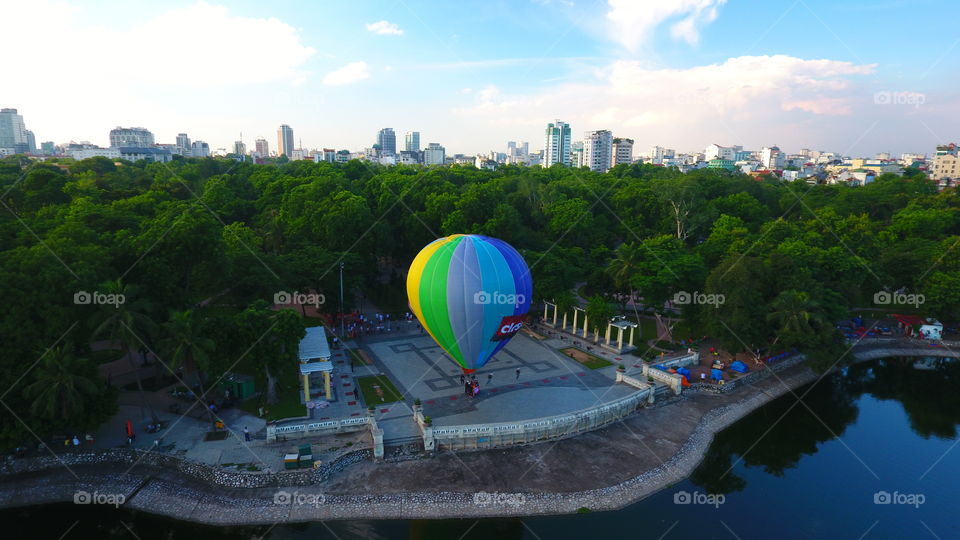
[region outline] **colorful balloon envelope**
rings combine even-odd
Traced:
[[[532,295],[532,281],[529,269],[523,258],[513,247],[499,239],[478,235],[457,234],[438,239],[424,247],[411,264],[407,279],[407,293],[411,309],[437,343],[468,373],[482,367],[521,329],[529,309]]]

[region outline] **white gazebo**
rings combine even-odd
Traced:
[[[331,386],[331,374],[333,370],[333,365],[325,328],[322,326],[306,328],[306,335],[299,343],[299,359],[305,403],[310,400],[310,375],[314,373],[322,373],[324,381],[324,392],[327,400],[332,399]]]
[[[634,348],[634,329],[638,327],[637,323],[627,320],[625,316],[620,315],[610,319],[607,326],[605,338],[605,346],[621,354],[626,350],[630,350]],[[618,333],[616,346],[611,344],[611,329],[617,328]],[[624,330],[629,329],[629,335],[627,348],[625,349],[623,343]]]

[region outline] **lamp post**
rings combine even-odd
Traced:
[[[343,339],[345,335],[343,314],[344,306],[343,279],[343,275],[344,263],[341,261],[339,265],[340,271],[340,310],[341,333],[341,339]]]

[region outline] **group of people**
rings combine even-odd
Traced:
[[[356,315],[356,320],[346,326],[346,333],[351,338],[356,338],[363,335],[368,335],[393,331],[398,329],[396,325],[399,321],[391,318],[390,314],[375,313],[371,319],[365,315],[361,313]],[[405,322],[412,322],[415,318],[412,313],[406,312],[402,318]]]
[[[477,397],[479,394],[479,383],[477,379],[476,375],[472,375],[470,379],[466,379],[465,375],[461,375],[461,382],[464,386],[465,394],[469,397]]]

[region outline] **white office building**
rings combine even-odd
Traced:
[[[607,130],[587,131],[583,142],[583,165],[589,167],[591,171],[600,172],[605,172],[610,168],[613,158],[613,136],[611,131]]]
[[[572,149],[571,132],[570,126],[564,122],[557,120],[547,125],[545,132],[545,142],[543,164],[545,167],[549,167],[556,163],[560,163],[567,166],[571,164],[570,158]]]
[[[441,165],[445,164],[446,156],[444,147],[437,143],[429,143],[427,147],[423,151],[423,161],[424,165]]]

